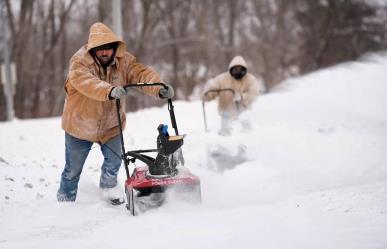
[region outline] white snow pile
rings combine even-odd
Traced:
[[[227,137],[217,135],[220,124],[215,102],[205,103],[209,132],[204,131],[202,102],[174,102],[178,127],[181,134],[187,134],[183,148],[186,166],[201,179],[203,205],[192,206],[172,199],[161,207],[135,217],[131,216],[124,206],[112,206],[101,199],[98,186],[102,158],[98,144],[94,146],[85,165],[79,186],[77,201],[73,203],[56,203],[56,196],[60,175],[64,165],[64,133],[60,127],[60,118],[21,120],[0,123],[0,248],[37,248],[41,249],[64,248],[166,248],[170,249],[193,248],[303,248],[326,249],[387,248],[387,54],[377,54],[356,62],[343,64],[284,82],[271,93],[260,96],[251,110],[243,114],[235,124],[232,135]],[[127,150],[155,148],[158,123],[169,124],[169,114],[165,106],[128,114],[125,138]],[[119,183],[123,187],[126,172],[121,168]]]

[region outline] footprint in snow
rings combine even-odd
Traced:
[[[26,188],[28,188],[32,189],[33,187],[33,185],[31,183],[27,183],[23,186]]]
[[[6,160],[1,157],[0,158],[0,163],[5,163],[3,164],[9,165],[9,164]]]

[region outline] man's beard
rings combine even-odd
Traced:
[[[112,56],[108,57],[110,56],[105,56],[97,57],[98,60],[103,67],[107,67],[113,60],[113,54]]]

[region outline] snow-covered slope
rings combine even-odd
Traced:
[[[231,136],[223,137],[216,134],[220,124],[215,102],[207,103],[205,107],[210,132],[204,132],[201,101],[174,103],[179,131],[188,134],[183,149],[187,167],[201,178],[203,201],[201,206],[190,206],[171,199],[165,206],[136,217],[131,217],[123,206],[114,207],[102,201],[98,193],[99,168],[102,158],[98,144],[94,146],[87,161],[81,178],[77,202],[62,204],[56,202],[55,196],[64,162],[64,137],[59,118],[16,121],[0,125],[0,248],[180,248],[373,248],[387,248],[387,155],[387,97],[387,61],[385,53],[356,62],[344,64],[286,81],[271,93],[261,96],[250,111],[243,114],[235,125]],[[169,123],[168,111],[163,106],[128,114],[128,124],[125,135],[127,149],[145,149],[155,147],[158,123]],[[120,172],[120,185],[125,181],[123,168]],[[213,158],[215,152],[221,153],[220,159]]]

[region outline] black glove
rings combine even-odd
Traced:
[[[114,87],[110,93],[110,97],[115,99],[119,99],[127,94],[126,90],[121,86],[116,86],[118,87]]]
[[[162,87],[159,91],[159,94],[160,98],[165,99],[172,99],[174,95],[174,91],[172,87],[173,86],[167,85],[166,84],[166,88]]]

